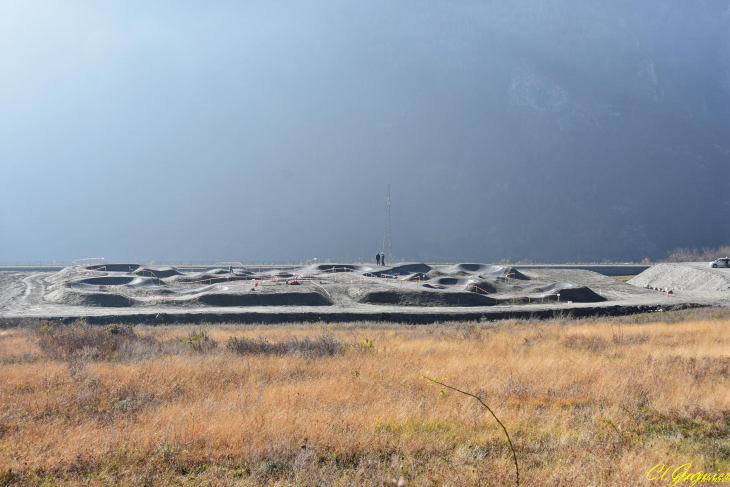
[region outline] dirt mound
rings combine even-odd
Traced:
[[[482,279],[491,280],[510,280],[514,279],[519,280],[529,280],[529,277],[526,276],[513,267],[493,266],[488,266],[492,268],[480,272],[478,277]]]
[[[157,287],[164,284],[158,279],[147,277],[113,276],[106,276],[102,277],[93,277],[69,282],[68,285],[72,287],[81,286],[79,287],[92,286],[128,286],[136,288],[149,287]]]
[[[665,263],[653,266],[628,281],[628,284],[639,287],[647,287],[657,289],[665,289],[691,291],[725,291],[730,290],[730,275],[726,277],[718,273],[712,272],[709,268],[706,270],[689,265]]]
[[[250,280],[253,278],[249,275],[231,275],[226,272],[225,274],[211,274],[207,273],[188,275],[174,276],[165,280],[168,283],[173,283],[175,282],[184,284],[191,283],[195,283],[200,285],[211,284],[217,284],[232,281]]]
[[[401,276],[398,278],[404,281],[427,281],[431,278],[426,274],[422,273],[416,273],[405,276]]]
[[[476,282],[474,279],[465,278],[461,277],[438,277],[440,278],[430,279],[426,284],[436,285],[451,286],[464,286],[472,284]]]
[[[60,304],[75,306],[110,307],[128,307],[132,306],[132,301],[127,297],[112,293],[100,292],[92,292],[78,291],[66,289],[58,289],[46,295],[45,300],[55,303]]]
[[[381,304],[407,306],[441,307],[468,306],[492,306],[496,304],[496,300],[481,294],[465,292],[451,292],[400,290],[389,290],[387,291],[372,291],[366,292],[357,298],[357,302],[368,304]]]
[[[214,293],[202,295],[195,299],[198,303],[210,306],[228,307],[233,306],[328,306],[332,305],[332,301],[327,297],[317,292],[295,292],[277,293],[249,292],[247,293]]]
[[[328,273],[349,272],[354,271],[371,274],[376,276],[396,274],[403,276],[418,273],[428,273],[432,268],[426,264],[418,263],[408,263],[391,266],[382,266],[363,264],[321,264],[311,265],[300,270],[299,273],[319,273],[321,272]]]
[[[407,263],[390,267],[390,273],[401,274],[401,275],[419,273],[425,274],[431,271],[432,269],[431,267],[425,264],[421,263]]]
[[[472,274],[483,273],[481,274],[502,273],[504,267],[497,265],[466,263],[460,263],[440,270],[442,272],[448,274],[467,273]]]
[[[105,276],[107,273],[103,271],[90,271],[83,267],[67,267],[62,270],[44,279],[47,283],[56,284],[64,283],[70,280],[88,276]]]
[[[296,275],[288,271],[274,270],[263,272],[254,275],[257,276],[273,278],[282,279],[290,278]]]
[[[383,266],[379,268],[377,266],[371,270],[361,271],[373,276],[382,277],[404,278],[415,275],[425,275],[433,269],[429,266],[424,264],[402,264],[404,265],[390,266]]]
[[[428,287],[444,291],[459,292],[478,292],[484,294],[497,292],[497,288],[492,284],[488,282],[470,278],[458,277],[439,277],[437,278],[431,279],[424,283],[424,287]]]
[[[139,268],[140,268],[140,264],[104,264],[87,266],[86,269],[89,270],[93,270],[111,272],[133,272]]]
[[[520,299],[524,298],[537,299],[541,299],[549,297],[553,297],[557,300],[559,294],[559,301],[564,302],[570,301],[583,303],[602,302],[607,300],[586,286],[575,286],[574,284],[563,282],[548,283],[533,285],[524,285],[514,286],[515,290],[521,291],[504,297],[508,299]]]
[[[483,294],[492,294],[498,292],[498,288],[486,282],[474,282],[470,284],[448,284],[448,282],[455,280],[460,280],[463,278],[440,278],[433,281],[446,281],[445,284],[432,283],[428,282],[422,285],[422,288],[438,290],[442,292],[467,292]]]
[[[467,263],[462,263],[436,270],[430,274],[433,276],[474,276],[484,280],[497,281],[512,279],[527,280],[530,279],[513,267],[507,267],[498,265]]]
[[[133,273],[137,275],[148,277],[154,277],[160,279],[162,279],[174,276],[181,275],[179,271],[170,267],[152,268],[145,267],[141,267],[136,270]]]
[[[524,304],[542,302],[557,302],[566,303],[569,301],[576,303],[595,303],[607,301],[608,300],[587,287],[581,286],[577,287],[570,285],[566,288],[560,287],[556,288],[551,285],[540,287],[536,286],[532,289],[517,289],[518,292],[501,294],[490,295],[499,302],[505,304]]]
[[[526,285],[520,285],[516,287],[530,293],[551,293],[562,292],[562,290],[574,288],[575,287],[573,284],[564,282],[555,282],[551,283],[542,284]]]
[[[560,298],[560,302],[565,302],[570,301],[578,303],[593,303],[606,301],[606,299],[587,287],[573,287],[559,290]]]
[[[504,276],[509,278],[510,279],[525,280],[529,280],[531,279],[527,276],[521,273],[520,271],[513,267],[508,267],[510,268],[505,268],[505,272]]]
[[[371,273],[380,272],[384,269],[390,269],[381,266],[366,264],[349,264],[329,263],[327,264],[316,264],[303,267],[295,270],[296,274],[318,274],[322,273],[327,274],[346,272],[350,272]],[[275,270],[270,273],[280,272],[280,270]]]
[[[213,268],[208,268],[203,272],[206,274],[210,275],[214,275],[229,274],[229,270],[227,269],[220,268],[216,267],[211,267]]]

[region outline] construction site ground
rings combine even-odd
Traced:
[[[252,323],[381,321],[415,323],[495,320],[509,318],[548,318],[556,316],[599,316],[661,311],[694,306],[730,306],[730,269],[712,269],[693,264],[662,264],[652,267],[625,283],[613,277],[586,270],[547,266],[516,269],[510,267],[481,264],[460,264],[448,266],[405,264],[390,266],[334,264],[253,271],[242,266],[231,269],[222,266],[190,270],[167,267],[146,267],[136,264],[127,267],[71,266],[59,272],[0,272],[0,323],[5,325],[28,318],[72,321],[83,318],[90,323],[176,323],[229,322]]]

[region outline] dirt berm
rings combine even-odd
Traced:
[[[393,290],[391,291],[372,291],[366,292],[356,300],[361,303],[374,304],[385,304],[405,306],[439,307],[440,306],[492,306],[498,302],[494,299],[484,295],[471,292],[445,292],[402,290]]]
[[[526,280],[530,279],[513,267],[507,267],[499,265],[461,263],[448,267],[444,267],[436,269],[429,273],[430,277],[446,276],[455,277],[466,277],[473,276],[485,280],[494,281],[517,280]]]
[[[158,279],[147,277],[115,276],[105,276],[101,277],[94,277],[73,281],[69,281],[70,285],[110,286],[127,286],[135,288],[146,287],[157,287],[165,284]]]
[[[134,274],[146,277],[153,277],[161,279],[181,275],[181,273],[175,269],[169,267],[153,268],[141,267],[133,272]]]
[[[329,306],[333,303],[328,297],[318,292],[252,293],[218,293],[204,294],[195,298],[187,299],[137,299],[109,292],[94,292],[74,290],[63,288],[51,292],[46,296],[46,300],[54,303],[75,306],[108,307],[147,307],[159,305],[178,307],[189,307],[193,305],[204,305],[218,307],[258,306]]]
[[[87,266],[86,269],[89,270],[111,272],[132,272],[137,269],[141,267],[140,264],[134,264],[131,263],[127,264],[107,264],[95,265]]]
[[[560,289],[560,301],[571,301],[577,303],[593,303],[606,301],[606,299],[587,287],[575,287],[571,288]]]
[[[212,306],[224,307],[229,306],[233,307],[244,306],[328,306],[332,305],[332,301],[327,297],[317,292],[297,292],[275,293],[252,293],[217,293],[207,294],[197,297],[196,301],[201,304]]]
[[[113,293],[101,292],[92,292],[76,291],[63,288],[55,290],[46,295],[45,299],[50,302],[67,305],[76,306],[107,307],[128,307],[132,306],[132,301],[127,297]]]

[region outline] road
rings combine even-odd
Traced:
[[[721,275],[729,279],[730,279],[730,268],[711,268],[708,262],[689,262],[680,264],[691,267],[705,271],[715,274]]]

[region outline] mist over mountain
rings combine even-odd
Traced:
[[[393,248],[396,259],[416,261],[581,261],[657,259],[676,247],[715,247],[730,242],[730,1],[666,1],[522,0],[485,2],[267,2],[251,6],[232,3],[150,5],[143,3],[94,4],[6,3],[0,11],[0,173],[0,261],[61,260],[93,256],[116,260],[175,260],[298,261],[314,257],[333,260],[369,260],[382,247],[386,183],[391,185]]]

